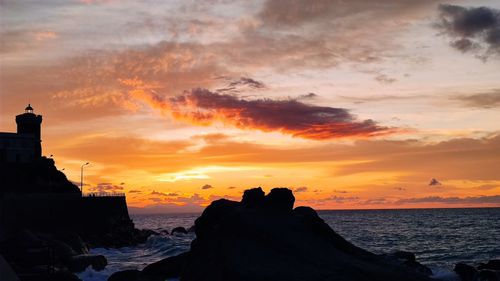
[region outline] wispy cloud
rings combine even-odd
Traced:
[[[500,204],[500,195],[494,195],[492,196],[482,196],[460,197],[449,197],[433,196],[418,198],[411,198],[398,200],[396,203],[403,204],[412,203],[434,203],[457,204]]]
[[[462,105],[466,107],[481,108],[493,108],[500,107],[500,89],[497,89],[490,92],[472,94],[468,95],[459,95],[451,97],[452,100],[460,101]]]

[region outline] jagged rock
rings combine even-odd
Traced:
[[[500,260],[490,260],[485,264],[486,263],[482,263],[477,267],[478,269],[479,270],[485,269],[494,270],[500,270]]]
[[[145,267],[142,271],[142,275],[149,277],[150,279],[157,278],[155,279],[165,280],[169,278],[174,278],[180,276],[184,268],[186,261],[188,253],[183,253],[176,256],[166,258],[159,261],[151,264]]]
[[[261,188],[262,187],[257,187],[259,188],[255,188],[249,189],[244,191],[244,193],[242,197],[241,204],[247,207],[251,207],[262,204],[264,200],[265,194]]]
[[[464,263],[459,263],[455,265],[454,270],[456,274],[460,277],[461,281],[473,281],[477,280],[477,270],[472,266],[468,265]]]
[[[171,233],[173,236],[176,232],[177,233],[187,234],[189,232],[183,227],[174,227],[176,228],[172,229]]]
[[[106,258],[102,255],[95,255],[86,254],[82,255],[78,255],[71,257],[67,263],[68,269],[73,272],[80,272],[85,270],[88,266],[92,266],[93,269],[97,271],[103,270],[106,266],[107,262]]]
[[[290,212],[293,208],[294,203],[295,199],[291,190],[287,188],[273,188],[270,193],[265,196],[265,205],[268,207],[283,210],[290,210]]]

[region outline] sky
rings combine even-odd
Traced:
[[[239,200],[245,189],[261,186],[267,193],[272,187],[287,187],[295,191],[296,205],[307,205],[319,209],[355,209],[500,206],[500,2],[496,0],[457,1],[371,0],[268,0],[260,1],[226,0],[155,1],[101,0],[0,1],[0,132],[16,131],[15,117],[30,102],[37,114],[43,115],[42,134],[43,154],[52,156],[71,181],[79,182],[81,164],[91,162],[84,169],[84,192],[124,192],[133,212],[197,212],[216,198]]]

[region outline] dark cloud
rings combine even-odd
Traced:
[[[357,120],[347,109],[310,105],[291,99],[280,100],[264,99],[249,100],[241,99],[236,96],[211,92],[205,89],[195,89],[191,91],[164,101],[152,102],[157,106],[170,111],[175,118],[186,120],[196,124],[207,125],[219,121],[244,129],[256,129],[267,132],[277,131],[297,137],[319,140],[346,137],[368,137],[393,133],[396,129],[379,126],[374,120]]]
[[[486,51],[483,57],[487,57],[491,54],[500,54],[500,11],[498,10],[486,7],[478,7],[468,8],[455,5],[444,4],[439,6],[440,16],[440,21],[436,26],[452,39],[451,46],[463,52],[467,52],[476,49],[484,48]]]
[[[130,190],[129,193],[142,193],[142,191],[140,190]]]
[[[206,184],[204,185],[200,188],[205,190],[206,189],[210,189],[215,188],[213,186],[209,184]]]
[[[295,99],[298,100],[308,100],[317,98],[319,96],[316,94],[311,92],[306,94],[300,95]]]
[[[464,197],[446,197],[434,196],[419,198],[411,198],[398,200],[396,203],[404,204],[409,203],[434,203],[457,204],[500,204],[500,195],[494,195],[492,196],[486,196]]]
[[[480,47],[480,45],[474,42],[469,39],[465,38],[462,38],[451,42],[450,45],[460,51],[465,53],[466,52],[481,48]]]
[[[238,188],[234,186],[230,186],[230,187],[227,188],[229,189],[234,189]]]
[[[241,77],[237,79],[233,79],[228,77],[220,77],[218,78],[228,80],[227,84],[222,88],[216,89],[215,92],[222,93],[233,93],[233,94],[242,92],[246,90],[264,89],[267,86],[262,82],[258,81],[248,77]]]
[[[451,99],[460,101],[464,107],[483,108],[493,108],[500,107],[500,88],[490,92],[473,94],[469,95],[465,95],[453,96]]]
[[[404,191],[407,189],[403,187],[396,187],[393,189],[400,191]]]
[[[437,186],[442,185],[441,182],[440,183],[437,179],[433,178],[432,178],[428,185],[431,186]]]
[[[293,190],[295,191],[292,192],[298,192],[296,193],[305,192],[309,189],[307,187],[303,186],[304,187],[299,187]]]

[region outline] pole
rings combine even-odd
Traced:
[[[88,162],[84,164],[82,164],[81,169],[81,195],[83,198],[83,167],[89,164],[89,162]]]

